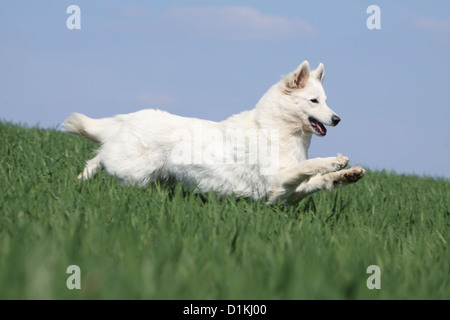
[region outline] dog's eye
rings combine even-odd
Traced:
[[[310,99],[311,102],[317,104],[318,102],[318,100],[316,99]]]

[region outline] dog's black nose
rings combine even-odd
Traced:
[[[336,116],[338,115],[333,115],[331,119],[333,124],[333,126],[335,126],[341,121],[340,117]]]

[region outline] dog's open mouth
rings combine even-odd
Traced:
[[[309,119],[311,125],[319,136],[325,136],[327,131],[327,130],[323,124],[317,120],[311,117]]]

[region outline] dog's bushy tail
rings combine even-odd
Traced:
[[[115,121],[111,118],[95,119],[90,118],[85,115],[78,113],[73,113],[63,122],[62,127],[62,131],[69,132],[75,134],[81,135],[93,141],[100,142],[104,135],[106,129],[111,125],[111,121]]]

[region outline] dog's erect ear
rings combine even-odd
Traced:
[[[314,70],[314,75],[319,81],[323,82],[324,76],[324,66],[321,62],[315,71]]]
[[[300,89],[305,87],[308,81],[310,74],[310,67],[308,61],[304,60],[299,66],[287,79],[287,85],[291,88],[300,88]]]

